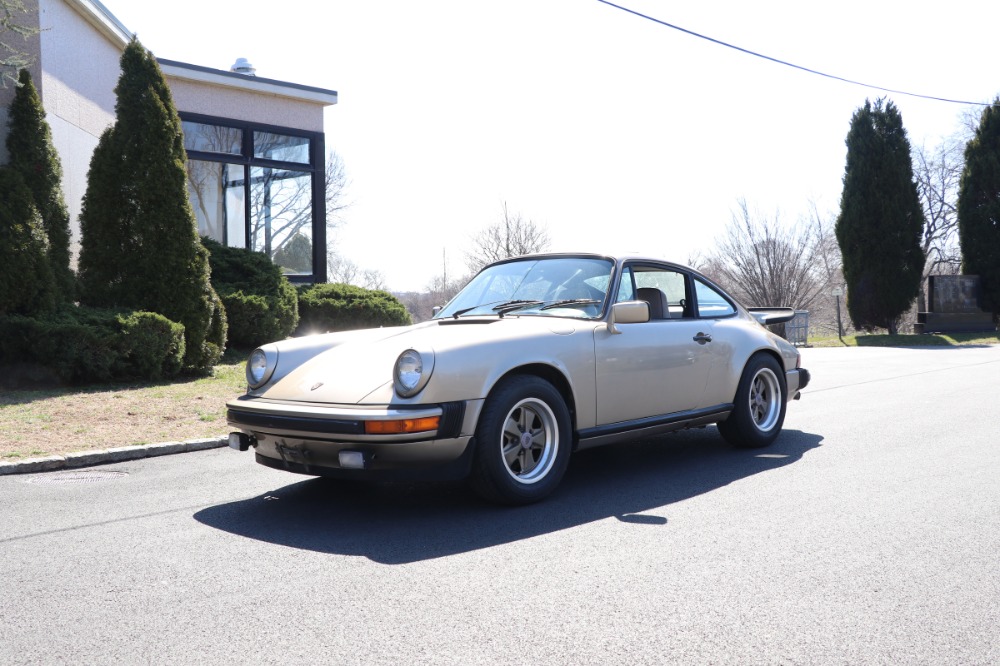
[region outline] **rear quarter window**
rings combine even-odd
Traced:
[[[736,311],[735,307],[720,293],[715,289],[696,278],[695,282],[696,294],[698,306],[698,316],[705,318],[723,317],[734,314]]]

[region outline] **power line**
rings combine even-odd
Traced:
[[[684,28],[616,4],[607,0],[599,0],[597,1],[620,10],[661,25],[707,41],[756,57],[812,74],[846,83],[876,90],[918,98],[951,103],[968,105],[991,106],[991,103],[976,102],[952,99],[920,94],[874,85],[822,72],[743,48]]]

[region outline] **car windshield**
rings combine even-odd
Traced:
[[[583,318],[597,318],[602,313],[614,263],[607,259],[576,257],[536,258],[517,260],[489,266],[478,274],[436,315],[436,319],[487,314],[504,316],[508,313]]]

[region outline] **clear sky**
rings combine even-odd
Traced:
[[[933,144],[955,131],[964,106],[881,92],[813,75],[713,44],[591,0],[331,0],[324,2],[245,0],[240,2],[101,0],[156,56],[227,70],[239,56],[249,59],[261,76],[336,90],[340,101],[325,113],[327,146],[342,154],[351,183],[347,195],[352,204],[335,239],[339,251],[362,267],[380,270],[392,290],[421,290],[448,265],[449,277],[462,273],[473,233],[500,220],[503,205],[549,230],[553,250],[636,251],[683,261],[711,250],[740,199],[791,224],[806,214],[812,202],[832,218],[838,208],[850,117],[865,100],[887,94],[899,107],[912,144]],[[674,2],[665,0],[616,0],[618,4],[715,39],[836,76],[926,95],[987,103],[1000,91],[996,27],[1000,22],[1000,3],[968,0],[941,2],[883,0]]]

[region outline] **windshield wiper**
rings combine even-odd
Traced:
[[[535,300],[529,300],[520,299],[516,300],[513,300],[502,303],[492,308],[496,313],[497,311],[501,318],[505,314],[516,310],[543,304],[545,301]]]
[[[501,315],[506,312],[531,305],[543,303],[543,301],[519,299],[519,300],[504,301],[491,309],[495,312],[501,312]],[[493,301],[458,310],[449,316],[457,320],[462,315],[477,309],[486,307],[498,301]]]
[[[543,310],[571,305],[582,305],[597,304],[601,301],[593,299],[566,299],[552,302],[542,306],[539,310]]]
[[[478,308],[483,306],[481,305],[478,305],[466,308],[457,311],[450,316],[457,320],[460,316]]]

